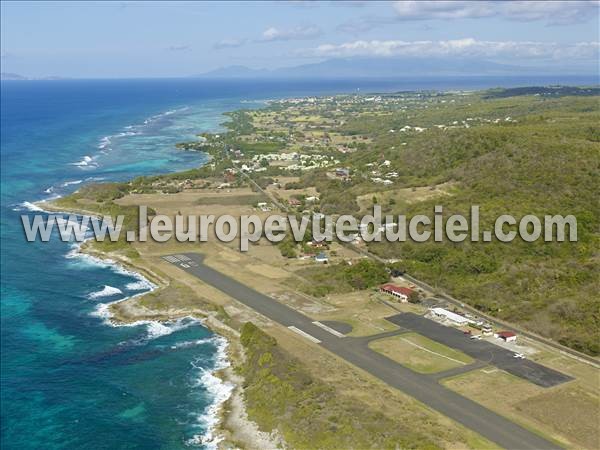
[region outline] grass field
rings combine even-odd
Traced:
[[[417,372],[424,373],[435,373],[461,366],[474,362],[471,358],[463,353],[445,346],[415,333],[409,333],[373,341],[369,345],[372,349],[409,368]]]
[[[324,356],[309,346],[301,352],[303,359],[310,363],[315,358],[321,358],[320,369],[326,374],[325,381],[315,378],[306,365],[280,346],[280,339],[275,339],[248,322],[241,328],[241,341],[247,357],[239,368],[246,381],[244,394],[249,416],[264,430],[277,429],[291,449],[394,449],[403,448],[432,450],[438,448],[462,449],[471,448],[496,449],[493,444],[470,431],[458,428],[450,421],[432,420],[431,411],[422,410],[417,402],[383,386],[375,390],[370,389],[370,383],[354,372],[347,372],[345,365],[329,355]],[[305,341],[292,339],[292,347],[305,346]]]
[[[254,205],[259,202],[264,202],[269,200],[263,195],[259,194],[251,194],[249,195],[245,195],[211,196],[201,197],[195,201],[195,205],[223,205],[221,206],[230,205]]]
[[[545,389],[511,375],[500,370],[487,368],[444,380],[443,384],[450,388],[515,421],[550,438],[558,439],[572,448],[600,449],[600,433],[598,427],[600,420],[600,404],[598,395],[577,384],[571,383],[553,388]]]

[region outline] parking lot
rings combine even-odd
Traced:
[[[519,359],[514,357],[514,353],[511,351],[483,340],[473,340],[468,338],[458,329],[442,325],[413,313],[403,313],[386,318],[390,322],[420,334],[440,343],[463,352],[471,357],[497,367],[516,376],[523,378],[537,385],[544,387],[551,387],[569,381],[571,377],[527,359]]]

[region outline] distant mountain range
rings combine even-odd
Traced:
[[[552,65],[528,66],[511,65],[473,58],[393,57],[354,57],[352,58],[337,58],[309,64],[273,69],[254,69],[239,65],[228,66],[192,76],[196,78],[233,79],[356,79],[360,78],[381,79],[428,77],[507,76],[567,75],[598,76],[596,66],[576,65],[562,66]],[[2,72],[0,76],[1,80],[58,80],[67,78],[53,76],[39,77],[28,77],[14,73]]]
[[[55,76],[51,76],[32,78],[27,77],[19,74],[13,73],[1,72],[0,75],[0,80],[59,80],[64,79],[66,78]]]
[[[350,58],[330,59],[321,62],[286,68],[270,69],[251,69],[247,67],[238,65],[221,68],[198,75],[203,78],[354,78],[387,78],[425,76],[476,76],[487,75],[491,76],[516,75],[565,74],[564,68],[548,67],[524,67],[497,63],[489,61],[474,59],[440,58]],[[574,75],[582,75],[595,73],[593,68],[580,68],[574,67],[569,70]]]
[[[0,80],[28,80],[26,79],[28,78],[18,74],[12,73],[1,72],[0,75]]]

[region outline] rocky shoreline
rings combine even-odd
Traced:
[[[78,252],[100,260],[121,266],[127,270],[143,277],[157,287],[151,291],[114,302],[107,305],[105,319],[115,326],[130,325],[145,321],[168,322],[186,317],[192,317],[202,321],[202,325],[227,341],[226,352],[229,364],[224,368],[215,370],[212,374],[233,387],[228,398],[218,406],[218,423],[211,433],[217,449],[228,449],[241,448],[270,450],[271,449],[285,448],[285,444],[280,436],[275,432],[269,433],[260,431],[257,425],[248,418],[244,400],[243,385],[243,377],[235,373],[234,367],[244,360],[243,349],[239,340],[239,332],[229,326],[217,317],[216,312],[199,308],[189,309],[171,309],[164,311],[152,309],[140,304],[145,295],[158,290],[170,288],[170,279],[158,274],[138,261],[135,262],[119,253],[99,251],[84,241],[79,247]],[[68,213],[95,216],[94,212],[61,207],[48,202],[41,202],[36,205],[44,210],[59,213]]]

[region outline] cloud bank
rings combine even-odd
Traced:
[[[600,2],[596,1],[465,1],[398,1],[393,4],[397,18],[401,20],[430,20],[434,19],[443,20],[468,19],[499,17],[509,20],[520,21],[544,21],[552,25],[559,25],[585,22],[598,15],[598,10]]]
[[[500,58],[504,57],[517,58],[584,60],[589,59],[598,59],[600,48],[600,42],[582,42],[570,44],[563,44],[548,42],[518,41],[481,41],[471,38],[464,39],[433,41],[371,40],[360,40],[339,44],[323,44],[311,49],[305,50],[303,55],[317,57],[354,57],[358,56],[381,57],[401,56],[418,57],[462,57],[485,58]]]
[[[519,22],[544,22],[548,25],[569,25],[586,22],[598,18],[600,11],[600,1],[596,0],[592,1],[447,1],[397,1],[393,2],[390,14],[386,16],[368,16],[342,23],[336,28],[340,31],[355,34],[371,30],[377,27],[401,22],[439,20],[445,21],[493,18]]]

